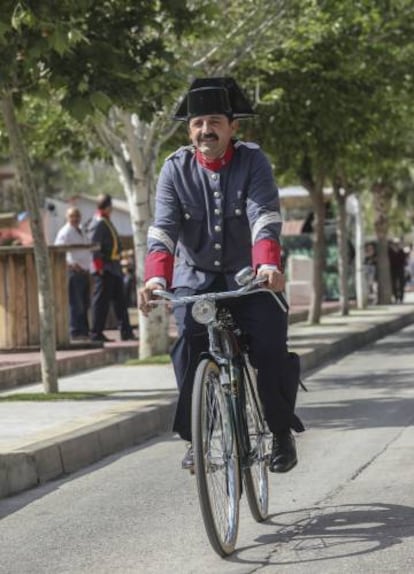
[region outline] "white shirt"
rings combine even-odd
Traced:
[[[81,229],[76,228],[68,223],[66,223],[59,231],[55,239],[54,245],[80,245],[78,244],[91,245],[88,239]],[[90,271],[92,256],[89,250],[83,250],[70,250],[66,252],[66,261],[68,266],[79,265],[84,271]]]

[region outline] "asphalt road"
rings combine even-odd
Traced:
[[[250,516],[247,506],[243,501],[237,550],[232,557],[222,561],[209,547],[199,512],[194,478],[179,468],[184,446],[176,439],[159,440],[110,458],[82,472],[0,502],[0,574],[7,574],[193,574],[261,573],[266,574],[392,573],[413,574],[414,565],[414,330],[412,326],[317,372],[306,380],[310,393],[299,393],[299,410],[309,430],[296,439],[301,463],[287,475],[271,475],[271,517],[265,524],[256,524]]]

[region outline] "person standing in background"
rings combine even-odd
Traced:
[[[377,256],[376,247],[375,243],[370,242],[365,244],[365,253],[364,266],[366,277],[368,292],[368,298],[370,303],[375,304],[377,303],[377,294],[378,290],[377,285]]]
[[[123,275],[120,260],[120,256],[122,247],[118,233],[110,218],[112,210],[112,197],[108,194],[98,196],[97,207],[97,212],[91,223],[91,242],[98,245],[98,250],[94,251],[92,263],[94,282],[94,288],[92,298],[92,320],[91,339],[95,341],[109,342],[110,340],[103,333],[111,301],[112,301],[122,340],[137,340],[130,325],[127,304],[124,294]]]
[[[124,296],[127,303],[127,307],[137,307],[137,290],[135,265],[134,261],[133,250],[123,251],[121,261],[121,266],[123,274],[124,290]]]
[[[394,238],[392,242],[390,242],[389,249],[389,255],[391,279],[394,302],[399,303],[403,303],[406,278],[405,274],[406,262],[406,255],[398,238]]]
[[[66,251],[66,259],[68,271],[69,306],[70,308],[70,335],[72,340],[76,341],[89,339],[88,311],[90,304],[90,267],[92,259],[91,252],[87,249],[75,249]],[[66,216],[67,222],[59,231],[55,240],[55,245],[65,245],[69,246],[80,245],[89,245],[89,241],[82,229],[80,224],[81,220],[81,215],[80,210],[74,207],[70,207],[67,211]]]

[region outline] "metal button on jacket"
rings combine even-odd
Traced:
[[[215,198],[219,198],[221,197],[221,193],[217,191],[215,193],[214,191],[214,196]]]
[[[185,213],[184,216],[185,219],[188,220],[192,217],[191,216],[189,213]]]
[[[215,242],[214,247],[216,250],[220,250],[221,248],[221,244],[217,243],[216,244]]]
[[[214,228],[215,231],[217,232],[221,232],[221,226],[219,225],[215,225]]]
[[[221,265],[220,261],[216,260],[215,259],[214,264],[216,267]]]
[[[242,213],[241,209],[237,208],[236,210],[235,208],[235,214],[238,216],[240,216]]]

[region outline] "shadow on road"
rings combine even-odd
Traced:
[[[275,515],[268,522],[270,533],[257,538],[257,544],[240,549],[228,559],[231,561],[264,565],[262,566],[297,564],[338,559],[357,556],[379,551],[401,543],[406,539],[414,537],[414,508],[406,506],[378,503],[364,505],[360,504],[310,508],[284,514]],[[266,561],[261,562],[249,559],[249,552],[263,545],[270,546]]]
[[[301,406],[298,410],[298,414],[302,418],[307,429],[314,429],[318,428],[347,430],[354,429],[389,427],[404,427],[414,425],[414,398],[410,398],[374,397],[369,399],[342,400],[337,402],[323,403],[310,406]],[[399,413],[399,419],[395,418],[395,413]]]
[[[310,390],[314,390],[316,384],[323,385],[323,391],[336,389],[365,388],[376,390],[382,393],[391,393],[395,395],[396,390],[402,390],[406,389],[411,391],[413,388],[413,369],[399,369],[375,370],[374,365],[371,372],[362,371],[358,373],[357,368],[355,372],[345,373],[338,370],[333,376],[331,372],[312,376],[312,378],[306,381],[306,385]]]

